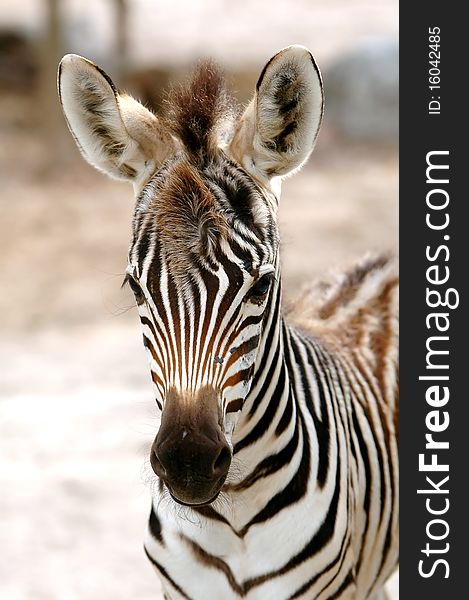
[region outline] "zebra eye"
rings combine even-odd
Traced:
[[[270,288],[271,283],[273,279],[273,273],[266,273],[255,282],[251,288],[248,293],[248,298],[251,302],[259,304],[263,301],[266,295]]]
[[[141,303],[143,301],[144,297],[141,287],[133,277],[129,275],[127,275],[124,283],[128,283],[130,287],[136,298],[137,303]]]

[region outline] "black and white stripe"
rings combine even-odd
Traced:
[[[367,598],[380,590],[397,563],[397,451],[392,408],[384,403],[379,374],[374,371],[361,348],[337,347],[290,327],[281,315],[281,293],[276,256],[278,243],[277,232],[255,239],[234,226],[220,256],[218,271],[194,263],[190,280],[168,283],[168,272],[161,255],[150,251],[146,258],[132,254],[143,266],[142,274],[158,268],[159,294],[166,295],[166,300],[152,296],[155,304],[149,317],[143,304],[140,308],[143,323],[161,313],[159,325],[164,332],[159,346],[150,346],[150,353],[166,355],[162,362],[170,364],[166,373],[156,372],[169,385],[196,387],[209,383],[222,390],[225,414],[235,409],[238,420],[232,436],[233,466],[219,498],[209,506],[184,510],[183,515],[158,497],[154,498],[145,550],[164,580],[169,598]],[[267,257],[275,270],[275,280],[265,304],[244,319],[241,313],[243,285],[248,276],[245,264],[255,270]],[[345,304],[352,305],[366,289],[370,306],[379,299],[386,281],[393,281],[389,265],[385,262],[374,269],[373,263]],[[234,380],[242,358],[236,351],[227,359],[226,372],[218,362],[239,346],[243,334],[248,368],[239,370],[242,383],[228,402],[227,382]],[[233,186],[236,179],[220,160],[217,186],[208,186],[219,202],[227,202],[221,181],[226,177]],[[237,274],[241,287],[234,292],[231,283]],[[367,289],[373,276],[375,296]],[[163,405],[164,386],[157,392]],[[190,383],[184,376],[185,368],[191,375]],[[157,240],[146,246],[158,249]],[[137,240],[133,249],[142,247]]]

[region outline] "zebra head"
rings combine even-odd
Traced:
[[[278,252],[279,242],[276,216],[281,178],[301,167],[312,150],[323,114],[323,97],[320,73],[310,52],[301,46],[291,46],[277,53],[262,70],[253,99],[240,117],[225,89],[222,76],[212,63],[201,63],[190,83],[171,92],[165,116],[157,117],[130,96],[118,93],[109,77],[91,62],[75,55],[66,55],[59,68],[59,93],[69,128],[86,160],[109,175],[133,182],[136,200],[126,279],[136,298],[158,406],[161,410],[161,424],[151,450],[151,466],[177,502],[196,506],[214,501],[223,485],[231,465],[233,432],[247,399],[255,372],[255,365],[268,340],[267,331],[278,323],[280,287]]]

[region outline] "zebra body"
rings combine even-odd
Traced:
[[[282,324],[272,346],[278,350],[278,369],[284,369],[285,381],[267,397],[257,395],[269,374],[269,365],[246,401],[246,416],[257,406],[251,418],[243,419],[244,409],[233,438],[235,457],[242,466],[210,508],[184,510],[160,497],[155,497],[145,543],[147,554],[160,572],[169,598],[354,598],[375,597],[398,562],[398,514],[397,448],[395,436],[395,389],[390,381],[397,357],[390,348],[384,359],[388,364],[375,365],[356,345],[356,356],[351,360],[350,345],[355,346],[356,340],[345,341],[340,333],[326,344],[299,330]],[[391,262],[369,261],[360,290],[371,284],[367,301],[382,302],[380,316],[368,313],[367,317],[377,321],[358,335],[374,335],[386,323],[395,329],[393,313],[397,302],[395,270]],[[244,445],[259,425],[265,431],[260,439]],[[279,436],[276,432],[288,413],[288,424]],[[340,328],[342,315],[334,315]],[[388,491],[381,501],[382,489]],[[330,332],[335,324],[327,323]]]
[[[376,598],[398,561],[397,402],[397,279],[392,259],[368,258],[331,284],[321,284],[303,295],[287,320],[282,313],[276,213],[282,177],[298,169],[310,155],[322,119],[323,99],[320,73],[308,50],[294,45],[275,55],[263,69],[252,101],[240,118],[230,102],[219,74],[211,65],[201,65],[189,86],[173,92],[166,117],[159,119],[130,97],[119,94],[107,76],[90,62],[71,54],[63,59],[59,72],[59,92],[69,126],[86,160],[111,175],[132,181],[137,197],[126,279],[135,293],[161,421],[149,458],[156,478],[145,545],[146,554],[160,575],[167,598],[199,600]]]

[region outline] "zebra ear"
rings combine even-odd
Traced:
[[[284,176],[300,168],[307,159],[314,146],[323,115],[323,88],[320,72],[311,53],[304,46],[294,45],[284,49],[271,58],[264,68],[257,83],[255,95],[242,116],[230,145],[231,154],[247,170],[254,175],[258,173],[267,178]]]
[[[106,73],[85,58],[72,54],[67,54],[60,63],[58,73],[58,90],[65,117],[70,130],[82,154],[87,161],[98,169],[115,178],[133,181],[138,184],[144,182],[156,169],[167,156],[174,151],[172,138],[159,122],[156,116],[130,96],[118,93],[113,83]]]

